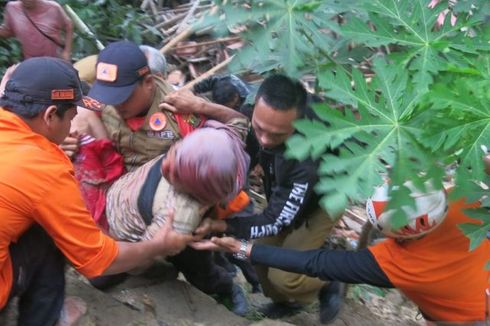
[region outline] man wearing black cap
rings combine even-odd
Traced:
[[[74,177],[72,164],[58,146],[68,134],[72,118],[76,115],[76,105],[85,106],[93,101],[82,96],[80,83],[76,70],[60,59],[42,57],[25,60],[16,68],[6,86],[4,95],[0,98],[0,147],[2,151],[0,162],[0,308],[1,311],[12,297],[19,296],[19,325],[54,325],[60,316],[64,300],[64,255],[79,272],[88,277],[93,277],[105,274],[121,273],[151,261],[156,256],[177,254],[192,238],[176,232],[171,228],[172,221],[168,221],[152,240],[135,243],[117,242],[102,233],[96,226],[86,208]],[[67,309],[68,316],[72,310]]]

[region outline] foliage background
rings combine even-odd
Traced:
[[[482,160],[482,145],[490,147],[490,65],[490,31],[488,21],[490,2],[485,0],[459,0],[452,8],[443,0],[434,8],[429,8],[429,0],[368,0],[344,1],[332,0],[316,1],[298,0],[238,1],[218,1],[221,11],[201,22],[205,26],[217,26],[216,34],[226,34],[229,29],[243,29],[247,47],[238,53],[237,59],[231,67],[234,71],[249,70],[265,75],[274,72],[284,72],[294,77],[313,76],[317,93],[324,97],[324,104],[314,107],[320,121],[301,120],[296,123],[297,134],[288,143],[289,156],[299,159],[310,157],[321,160],[320,170],[321,180],[315,189],[323,195],[322,206],[335,217],[350,204],[364,202],[386,176],[396,188],[391,190],[388,208],[395,210],[391,223],[398,228],[408,223],[402,205],[414,206],[414,201],[404,183],[409,180],[424,192],[428,179],[436,189],[442,188],[450,167],[454,168],[455,189],[451,194],[452,199],[466,196],[469,200],[484,199],[483,206],[490,206],[480,182],[486,182]],[[460,226],[462,230],[471,240],[470,249],[474,249],[486,236],[490,223],[486,208],[469,212],[476,222]],[[450,9],[441,27],[435,27],[440,12]],[[451,12],[458,18],[454,26],[450,22]],[[339,150],[339,155],[331,155],[331,149]]]
[[[163,38],[156,29],[150,28],[148,32],[143,33],[148,27],[153,25],[151,17],[140,9],[141,1],[137,0],[128,1],[120,0],[57,0],[62,5],[69,4],[71,7],[96,35],[104,45],[112,41],[122,39],[126,39],[134,41],[139,44],[144,43],[154,45],[158,45],[162,42]],[[19,44],[14,38],[9,39],[0,39],[0,74],[9,66],[21,60],[21,52]],[[79,59],[87,55],[98,52],[94,42],[86,36],[79,33],[75,28],[75,34],[72,55],[73,60]],[[8,1],[6,0],[0,0],[0,6],[3,9]]]
[[[434,28],[439,12],[448,9],[448,2],[443,0],[434,8],[428,8],[429,0],[216,0],[219,10],[198,23],[199,27],[213,26],[217,36],[229,34],[231,29],[240,30],[247,46],[239,50],[229,69],[236,72],[249,70],[264,76],[273,72],[284,72],[294,77],[310,77],[318,94],[323,95],[324,103],[315,108],[321,121],[300,120],[295,126],[299,132],[288,144],[290,156],[301,160],[309,156],[321,160],[320,172],[321,180],[316,190],[323,195],[322,206],[334,216],[351,204],[364,201],[386,175],[399,189],[391,192],[390,208],[395,209],[393,224],[397,227],[406,224],[406,217],[399,207],[414,204],[403,182],[410,180],[422,189],[429,178],[435,188],[441,188],[449,166],[454,167],[455,190],[450,194],[455,198],[465,195],[471,200],[483,198],[483,206],[490,207],[490,202],[480,182],[490,185],[490,180],[484,174],[482,160],[482,145],[490,149],[490,26],[489,22],[490,0],[459,0],[451,10],[458,19],[452,26],[448,15],[440,28]],[[163,38],[153,29],[143,33],[152,23],[150,17],[139,10],[140,1],[90,0],[59,0],[61,4],[69,4],[104,43],[123,38],[156,46]],[[490,227],[490,220],[484,208],[471,213],[476,223],[461,226],[462,231],[471,238],[471,250],[484,240]],[[20,59],[19,45],[13,40],[0,40],[0,67],[4,68]],[[76,35],[73,54],[75,59],[97,52],[93,42],[82,35]],[[333,148],[341,153],[336,157],[330,154]],[[2,7],[7,2],[0,0]]]

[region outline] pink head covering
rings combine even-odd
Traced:
[[[229,201],[237,195],[245,183],[250,161],[248,154],[244,151],[244,143],[236,133],[228,126],[216,121],[211,120],[206,122],[203,128],[199,128],[188,135],[175,147],[174,184],[178,184],[180,189],[192,196],[199,201],[206,204],[215,204],[222,201]]]

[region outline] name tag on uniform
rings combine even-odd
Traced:
[[[169,130],[165,130],[161,131],[147,131],[147,136],[152,138],[167,139],[175,139],[176,137],[176,136],[173,131]]]

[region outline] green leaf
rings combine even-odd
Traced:
[[[238,52],[238,60],[241,64],[241,68],[250,69],[256,72],[261,73],[271,69],[282,70],[292,76],[299,76],[306,66],[309,70],[317,64],[317,58],[326,61],[331,60],[330,54],[334,48],[333,41],[335,36],[327,31],[337,29],[336,23],[330,20],[336,13],[327,5],[333,1],[289,0],[270,0],[268,1],[255,1],[246,6],[241,2],[223,1],[220,6],[220,11],[213,16],[207,17],[201,22],[200,27],[211,26],[222,31],[224,27],[247,26],[247,32],[241,33],[250,47]],[[345,6],[338,6],[338,10],[345,9]],[[265,66],[263,60],[268,61]],[[233,69],[240,69],[234,65]]]
[[[487,234],[490,229],[490,223],[486,222],[488,223],[482,224],[466,223],[458,225],[458,227],[470,240],[470,245],[469,250],[472,251],[478,247],[486,238],[487,240]],[[487,213],[488,215],[488,210]]]
[[[479,24],[481,20],[475,15],[467,17],[460,15],[455,26],[451,26],[448,18],[440,29],[435,29],[434,25],[441,9],[441,5],[434,9],[428,8],[428,3],[424,0],[403,1],[393,0],[367,0],[359,2],[359,6],[369,12],[369,24],[355,17],[351,17],[345,26],[340,30],[343,35],[355,42],[373,47],[395,45],[402,48],[392,58],[414,73],[414,82],[419,90],[424,91],[433,83],[434,76],[447,67],[454,60],[450,60],[449,56],[460,58],[462,62],[465,56],[478,53],[478,49],[489,47],[482,35],[478,35],[471,39],[462,31]]]

